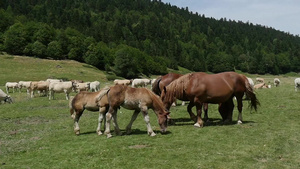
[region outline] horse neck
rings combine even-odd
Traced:
[[[161,100],[155,95],[149,92],[151,97],[152,97],[152,108],[157,115],[160,114],[162,114],[164,111],[164,106]]]

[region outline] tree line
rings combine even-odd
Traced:
[[[42,58],[65,59],[71,59],[90,64],[102,70],[112,71],[118,75],[127,78],[132,78],[140,75],[163,74],[167,73],[167,68],[176,69],[180,66],[193,71],[217,72],[230,71],[237,69],[247,73],[272,74],[280,74],[300,71],[300,40],[299,35],[295,36],[269,27],[233,20],[208,18],[204,14],[192,13],[186,8],[180,8],[155,0],[63,0],[22,0],[18,1],[4,0],[0,2],[0,50],[11,54],[24,55]]]

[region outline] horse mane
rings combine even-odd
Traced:
[[[98,96],[97,97],[96,102],[100,101],[104,95],[105,95],[109,92],[110,88],[111,87],[106,86],[102,89],[100,90],[102,91],[100,91]]]
[[[156,78],[155,82],[152,84],[152,90],[155,94],[160,95],[161,93],[160,89],[159,88],[159,84],[162,79],[162,76],[158,76],[160,77]]]
[[[249,106],[251,109],[254,108],[256,112],[257,110],[257,106],[261,105],[260,104],[260,103],[257,98],[253,90],[253,89],[250,84],[246,76],[242,75],[242,76],[245,80],[245,82],[246,92],[245,90],[246,95],[250,98],[250,102]]]
[[[184,90],[186,89],[186,86],[190,79],[190,76],[194,75],[191,73],[182,76],[170,83],[164,90],[166,90],[165,93],[165,97],[164,99],[169,102],[173,102],[175,99],[176,98],[180,99],[183,98],[184,94]]]
[[[146,88],[145,88],[146,90],[149,94],[152,99],[153,104],[152,109],[154,110],[158,110],[157,108],[161,109],[161,110],[164,109],[164,105],[160,97],[150,90]],[[160,112],[162,111],[158,111]]]

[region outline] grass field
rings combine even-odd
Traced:
[[[244,101],[243,117],[244,123],[236,126],[237,112],[234,108],[234,123],[227,125],[223,125],[216,105],[209,105],[209,115],[211,122],[200,129],[193,127],[193,123],[190,119],[185,106],[171,107],[171,115],[177,124],[169,126],[167,134],[160,134],[157,119],[152,110],[149,111],[152,128],[158,133],[155,137],[148,136],[145,123],[141,114],[132,126],[133,131],[131,135],[115,136],[109,139],[104,136],[98,136],[96,132],[98,113],[85,111],[80,121],[81,135],[76,136],[73,131],[73,122],[68,111],[68,103],[63,94],[56,95],[56,99],[49,101],[47,97],[36,97],[31,99],[27,97],[25,92],[21,93],[16,92],[10,95],[15,99],[15,104],[0,104],[0,168],[126,168],[130,169],[138,168],[260,168],[280,169],[285,168],[300,168],[300,136],[299,132],[300,126],[300,106],[299,102],[300,92],[295,92],[293,82],[296,77],[282,76],[277,76],[281,81],[281,86],[276,88],[256,90],[256,94],[261,104],[257,112],[250,112],[247,101]],[[34,80],[39,80],[54,76],[58,78],[63,77],[70,79],[99,80],[103,83],[106,83],[104,73],[87,65],[71,61],[46,61],[38,59],[8,56],[1,55],[0,60],[0,87],[3,91],[5,81]],[[118,119],[120,127],[123,132],[133,112],[121,108],[122,113],[118,112]],[[268,81],[272,82],[275,76],[260,75]],[[14,71],[10,73],[8,69],[12,67]],[[27,59],[34,60],[36,64],[28,61]],[[253,78],[258,75],[246,75]],[[16,60],[23,59],[22,63]],[[58,63],[62,68],[57,68]],[[55,71],[61,69],[65,71]]]

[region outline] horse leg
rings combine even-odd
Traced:
[[[203,109],[205,114],[204,115],[204,120],[205,122],[209,122],[208,113],[208,103],[204,103],[203,105]]]
[[[101,127],[103,120],[104,119],[106,119],[104,117],[106,109],[106,107],[99,107],[99,115],[98,122],[98,126],[96,131],[99,136],[103,134],[101,131]]]
[[[83,112],[83,109],[82,111],[78,111],[74,112],[77,114],[75,114],[74,123],[74,131],[76,135],[79,135],[80,133],[79,120]]]
[[[242,97],[237,97],[238,110],[239,112],[237,124],[242,124],[242,109],[243,105],[242,101]]]
[[[204,104],[200,103],[198,103],[196,104],[197,116],[197,122],[193,125],[196,127],[203,127],[203,121],[201,117],[202,113],[202,105]]]
[[[133,123],[136,119],[140,111],[135,110],[132,116],[130,123],[127,125],[126,130],[126,134],[130,134],[131,132],[131,128]]]
[[[112,116],[112,115],[115,111],[115,109],[111,107],[110,107],[108,112],[106,114],[106,124],[105,133],[107,136],[107,138],[113,137],[112,136],[110,132],[110,124]]]
[[[113,122],[114,127],[116,135],[121,135],[121,134],[117,121],[117,111],[114,111],[116,112],[112,114]]]
[[[192,111],[192,108],[194,105],[193,101],[192,103],[191,101],[187,107],[187,110],[189,114],[191,119],[195,122],[197,122],[197,118]]]
[[[145,108],[141,111],[143,112],[145,123],[146,121],[147,131],[148,135],[153,136],[155,136],[156,135],[152,129],[150,123],[150,117],[149,117],[147,108]]]

